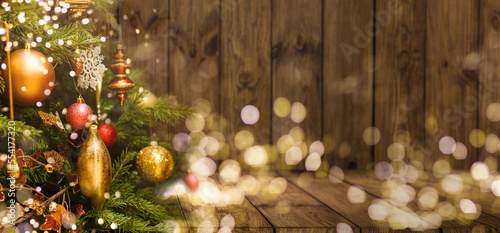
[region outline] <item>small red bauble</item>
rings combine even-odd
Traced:
[[[83,99],[82,98],[78,98],[76,103],[72,104],[67,110],[66,119],[73,129],[80,130],[85,128],[87,123],[90,121],[89,118],[92,114],[92,110],[91,109],[87,104],[83,103]]]
[[[101,121],[98,125],[98,132],[105,144],[108,148],[112,146],[116,143],[117,139],[117,132],[114,126],[108,123],[102,122]]]
[[[198,186],[198,178],[194,175],[190,173],[184,179],[185,184],[193,191],[197,191],[196,190]]]

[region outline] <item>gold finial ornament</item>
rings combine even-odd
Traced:
[[[62,3],[66,3],[70,4],[70,8],[69,6],[70,11],[76,12],[80,11],[84,11],[88,8],[93,4],[93,0],[58,0],[58,6],[60,2]]]
[[[115,55],[114,54],[115,60],[114,64],[109,65],[114,74],[114,78],[110,82],[107,87],[111,90],[116,91],[116,97],[120,100],[120,104],[122,107],[127,95],[126,91],[134,87],[135,83],[127,77],[126,73],[126,69],[130,67],[126,62],[124,58],[123,49],[123,45],[117,45],[117,51]]]

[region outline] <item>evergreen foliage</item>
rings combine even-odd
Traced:
[[[44,101],[42,107],[15,107],[15,128],[17,147],[24,151],[25,156],[30,156],[40,147],[42,152],[34,166],[23,168],[27,188],[41,187],[44,195],[48,197],[54,197],[54,201],[69,208],[81,204],[86,213],[78,217],[76,224],[80,232],[106,232],[116,230],[111,228],[113,222],[118,225],[116,231],[131,232],[155,232],[172,230],[167,220],[178,217],[177,205],[168,200],[163,200],[157,197],[154,185],[143,181],[134,169],[135,158],[140,150],[149,145],[150,140],[158,140],[160,145],[170,149],[170,145],[153,134],[155,128],[175,125],[191,113],[191,109],[174,103],[175,98],[170,95],[161,95],[153,106],[145,107],[140,104],[145,93],[139,88],[145,85],[141,81],[144,72],[134,69],[128,75],[136,84],[136,88],[128,91],[128,96],[123,107],[113,98],[107,98],[108,91],[105,85],[114,77],[108,65],[113,61],[113,57],[106,57],[105,65],[108,69],[103,80],[103,92],[101,98],[101,111],[116,129],[118,133],[117,143],[109,149],[113,162],[113,172],[110,196],[101,210],[93,209],[80,192],[73,193],[71,186],[74,181],[71,177],[75,174],[79,148],[69,143],[68,137],[73,131],[69,128],[61,129],[55,126],[44,126],[38,112],[58,113],[64,125],[66,122],[64,112],[80,94],[96,114],[95,93],[91,91],[79,92],[75,86],[75,79],[68,75],[72,68],[70,62],[77,55],[77,51],[95,46],[114,46],[101,40],[101,35],[96,34],[94,24],[82,24],[81,18],[75,19],[73,14],[61,14],[57,20],[58,28],[47,34],[48,25],[39,23],[47,16],[36,0],[27,2],[10,1],[10,9],[0,9],[0,18],[10,23],[10,40],[15,45],[11,50],[21,49],[28,45],[47,56],[53,58],[56,72],[56,83],[50,96]],[[120,34],[114,14],[108,10],[119,1],[113,0],[93,0],[91,17],[106,21]],[[63,147],[67,156],[61,170],[48,173],[43,165],[48,163],[43,153],[54,150],[58,151]],[[0,112],[0,139],[6,142],[10,118],[9,110]],[[6,180],[7,174],[5,167],[0,167],[0,182],[5,188],[8,184]],[[7,97],[0,97],[0,109],[9,104]],[[5,81],[0,77],[0,93],[5,92]],[[0,152],[7,153],[6,143],[0,143]],[[36,220],[42,224],[45,220],[44,216],[38,216]],[[6,55],[2,47],[0,54],[0,60],[4,59]],[[171,177],[175,177],[178,170],[177,164]],[[82,134],[83,139],[87,137],[88,130],[84,130]],[[103,224],[97,223],[99,218],[104,220]],[[180,160],[174,153],[174,160]],[[62,232],[70,231],[62,227]],[[20,14],[26,19],[21,20]],[[59,196],[61,190],[65,191]],[[29,218],[22,220],[28,222]],[[36,41],[36,46],[31,46]],[[47,209],[44,214],[49,214]]]

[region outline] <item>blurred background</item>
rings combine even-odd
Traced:
[[[225,138],[226,143],[218,153],[218,159],[240,158],[241,151],[254,144],[268,145],[271,163],[293,165],[302,170],[307,151],[315,141],[321,140],[324,151],[321,166],[327,169],[334,165],[347,169],[372,169],[380,161],[391,161],[395,168],[408,162],[420,169],[439,169],[442,164],[453,169],[468,169],[476,161],[485,161],[490,166],[496,166],[499,140],[496,134],[500,118],[498,66],[500,61],[500,0],[359,0],[353,1],[337,0],[123,0],[116,8],[118,22],[124,31],[120,37],[133,66],[145,70],[144,77],[155,95],[170,93],[176,95],[178,103],[196,105],[200,112],[176,129],[163,129],[162,136],[170,140],[177,132],[204,130],[216,139]],[[297,148],[283,157],[272,154],[286,154],[293,145]]]

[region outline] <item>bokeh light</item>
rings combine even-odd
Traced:
[[[264,166],[267,162],[269,157],[267,153],[267,152],[263,146],[252,146],[245,151],[244,156],[245,162],[249,165],[253,167],[260,167]]]
[[[377,165],[375,167],[375,173],[378,179],[379,178],[381,180],[386,180],[390,178],[394,175],[394,170],[390,163],[384,161],[377,163]]]
[[[294,102],[291,106],[290,117],[293,122],[297,123],[301,123],[305,118],[307,114],[306,112],[307,112],[305,107],[302,103],[298,102]]]
[[[477,161],[478,162],[474,162],[472,166],[471,165],[470,174],[471,174],[473,179],[477,180],[481,180],[486,179],[489,175],[489,169],[487,165],[483,162]]]
[[[247,130],[242,130],[237,133],[234,138],[234,144],[237,149],[243,150],[253,145],[254,143],[254,137],[252,133]]]
[[[455,148],[454,147],[456,142],[452,137],[448,136],[445,136],[441,138],[439,142],[439,148],[442,154],[452,154]]]
[[[342,183],[344,179],[344,174],[343,170],[340,167],[336,166],[332,166],[329,170],[329,178],[331,182],[335,184]]]
[[[447,175],[442,181],[442,187],[445,192],[452,194],[458,193],[462,191],[464,186],[462,178],[459,175],[453,174],[449,175]]]
[[[366,144],[370,146],[375,145],[379,142],[381,135],[379,129],[375,127],[367,127],[363,132],[363,140]]]
[[[445,160],[438,160],[433,164],[432,171],[434,176],[438,178],[442,178],[450,174],[451,170],[451,166],[449,162]]]
[[[260,117],[260,114],[258,108],[252,105],[247,105],[241,109],[241,118],[244,123],[248,125],[253,125],[257,123]]]
[[[315,171],[320,167],[321,163],[321,156],[316,152],[312,152],[307,158],[305,162],[305,167],[307,171]]]
[[[357,204],[365,202],[366,198],[366,193],[362,187],[358,186],[352,186],[348,189],[347,194],[348,201],[354,204]]]
[[[322,142],[318,140],[317,140],[312,143],[311,144],[309,148],[309,153],[316,153],[320,155],[321,157],[324,154],[325,150],[325,148]]]
[[[467,158],[468,153],[467,148],[464,144],[460,142],[456,142],[452,150],[453,150],[453,157],[458,160],[463,160]]]
[[[486,116],[488,119],[489,120],[493,122],[497,122],[500,121],[500,103],[491,103],[487,106],[486,111]]]
[[[479,129],[475,129],[471,131],[469,135],[469,140],[471,145],[477,148],[482,147],[485,143],[485,139],[486,137],[483,131]]]
[[[288,99],[287,99],[283,97],[279,97],[274,101],[273,108],[274,112],[277,116],[281,117],[285,117],[289,115],[291,110],[291,105]]]

